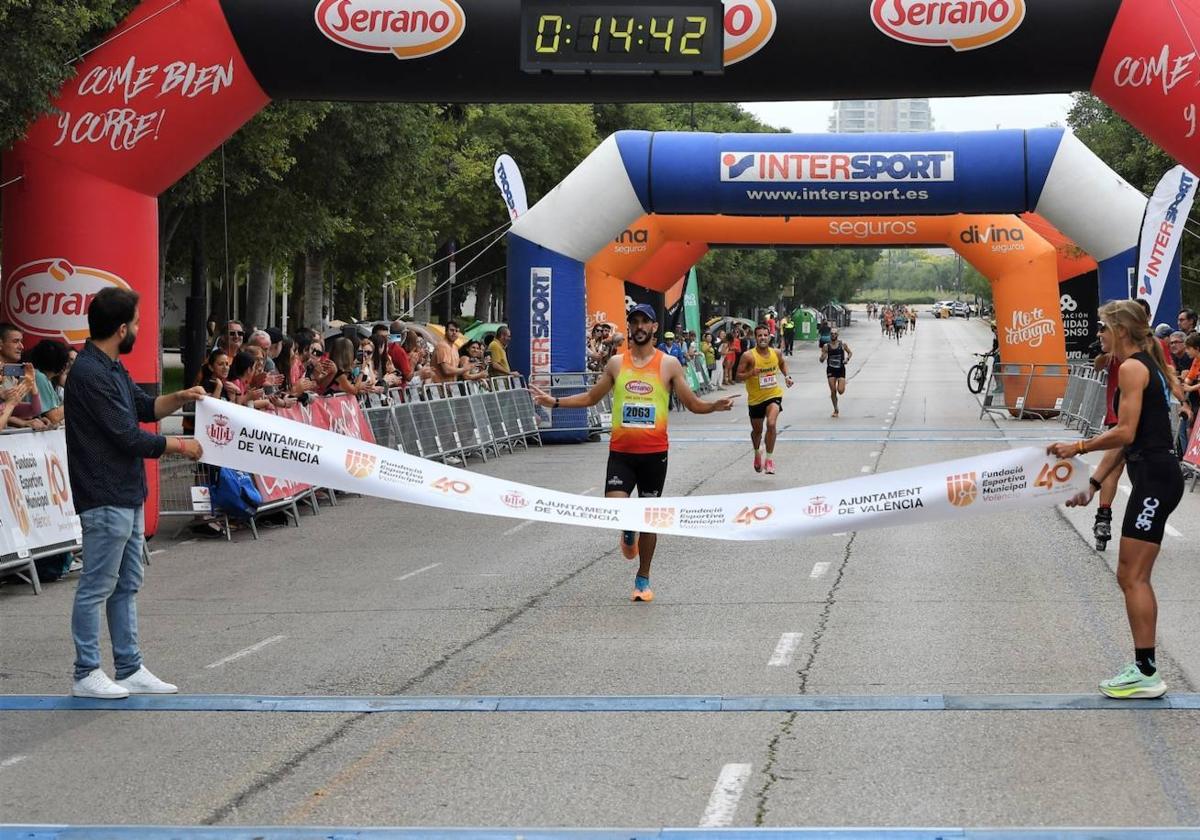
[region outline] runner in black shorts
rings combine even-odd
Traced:
[[[1113,698],[1156,698],[1168,690],[1157,671],[1155,658],[1157,603],[1151,583],[1151,573],[1160,548],[1168,518],[1183,497],[1183,480],[1175,454],[1169,412],[1170,393],[1175,385],[1173,370],[1167,365],[1160,344],[1151,333],[1143,309],[1132,300],[1105,304],[1099,313],[1118,357],[1124,359],[1120,366],[1118,392],[1114,401],[1118,419],[1115,427],[1091,439],[1051,445],[1048,453],[1064,458],[1090,451],[1107,450],[1088,490],[1068,502],[1069,506],[1087,505],[1110,473],[1125,462],[1133,485],[1123,523],[1117,572],[1134,640],[1135,661],[1116,676],[1099,684],[1101,692]]]
[[[594,386],[588,392],[555,399],[532,384],[529,388],[537,404],[549,409],[589,407],[598,403],[609,393],[613,393],[613,417],[605,485],[605,497],[628,498],[636,488],[640,497],[660,497],[663,491],[667,468],[669,442],[667,429],[671,392],[690,411],[700,414],[730,410],[734,398],[728,397],[709,403],[698,398],[688,384],[678,359],[656,349],[657,313],[648,304],[639,304],[628,313],[630,347],[625,352],[608,360]],[[649,573],[657,542],[657,533],[622,531],[618,546],[626,558],[640,560],[631,598],[633,602],[650,602],[655,596],[649,585]]]
[[[610,450],[606,471],[605,492],[620,492],[626,497],[631,497],[636,488],[639,497],[660,497],[664,489],[668,464],[668,453],[633,454]]]

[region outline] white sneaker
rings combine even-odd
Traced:
[[[126,699],[131,691],[112,681],[102,669],[96,668],[84,678],[74,682],[71,691],[72,696],[79,697],[101,699]]]
[[[163,681],[158,678],[143,665],[133,674],[116,682],[117,686],[122,687],[132,694],[173,694],[178,692],[177,686]]]

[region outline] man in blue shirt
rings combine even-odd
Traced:
[[[142,430],[137,424],[154,422],[205,396],[202,386],[154,398],[135,385],[118,357],[131,352],[138,332],[137,293],[112,287],[97,293],[87,312],[91,337],[77,358],[65,389],[66,441],[70,482],[82,528],[83,567],[75,599],[71,622],[75,653],[73,696],[120,700],[131,694],[174,694],[178,688],[157,678],[143,665],[138,639],[135,597],[143,578],[144,503],[148,493],[143,458],[157,458],[170,451],[198,461],[203,451],[194,438],[165,437]],[[100,607],[104,604],[113,647],[116,682],[100,668]]]
[[[687,366],[687,358],[686,353],[680,345],[675,342],[675,336],[673,332],[666,332],[664,335],[664,342],[660,343],[657,348],[663,352],[675,357],[682,365]]]

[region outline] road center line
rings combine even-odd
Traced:
[[[781,637],[772,655],[767,663],[768,667],[781,667],[790,665],[797,647],[802,637],[802,633],[794,632],[784,632]]]
[[[285,635],[276,635],[268,638],[238,652],[205,666],[206,669],[213,669],[225,664],[232,662],[285,639]]]
[[[0,769],[11,767],[16,765],[27,759],[28,755],[14,755],[0,761]]]
[[[397,581],[402,581],[413,577],[426,571],[431,570],[441,565],[440,563],[434,563],[421,568],[405,574],[394,579]]]
[[[742,794],[751,774],[751,764],[725,764],[720,772],[699,827],[724,827],[732,823]]]
[[[1183,534],[1177,529],[1173,526],[1168,523],[1165,526],[1165,532],[1170,536],[1178,538],[1182,538]]]
[[[823,561],[815,563],[810,576],[811,579],[818,579],[824,575],[828,570],[831,564],[832,563]]]
[[[872,467],[868,466],[864,466],[860,469],[862,473],[867,473],[871,472]]]

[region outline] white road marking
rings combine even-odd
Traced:
[[[165,553],[166,549],[157,549],[148,553],[148,556],[153,557],[163,553]]]
[[[270,645],[284,640],[287,637],[283,635],[277,635],[264,640],[238,652],[205,666],[206,669],[212,669],[239,659],[258,651]]]
[[[828,570],[831,564],[828,562],[816,562],[810,574],[810,579],[818,579],[824,575]]]
[[[777,667],[790,665],[803,634],[796,632],[783,633],[772,655],[767,663],[768,667]]]
[[[1119,490],[1126,495],[1131,495],[1131,486],[1123,484],[1119,484],[1118,487]]]
[[[869,452],[869,457],[875,458],[882,454],[878,451],[874,451],[870,453]]]
[[[732,824],[742,793],[751,773],[751,764],[724,764],[713,790],[703,817],[699,827],[723,827]]]
[[[1179,538],[1183,537],[1183,534],[1171,525],[1169,523],[1165,525],[1165,531],[1167,535],[1174,537]]]
[[[28,755],[14,755],[0,761],[0,769],[2,769],[14,766],[27,759]]]
[[[862,473],[867,473],[871,472],[872,468],[868,465],[869,466],[864,466],[860,469]]]
[[[402,581],[414,577],[419,574],[433,569],[441,565],[440,563],[434,563],[421,568],[405,574],[394,579],[397,581]]]

